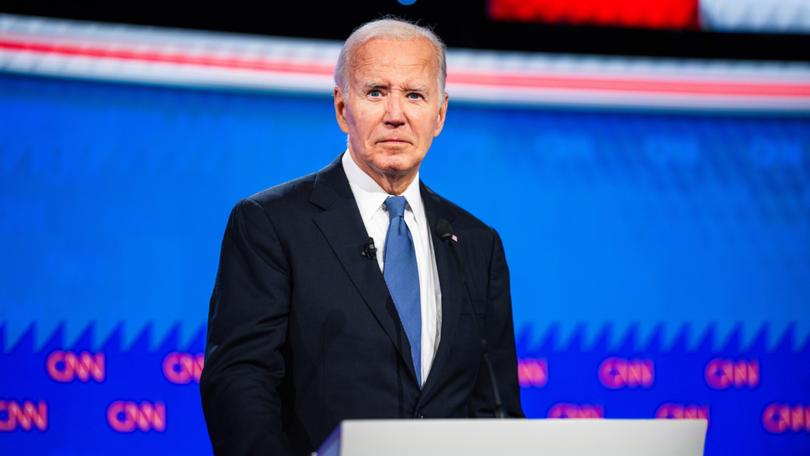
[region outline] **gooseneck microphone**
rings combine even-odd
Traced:
[[[461,274],[469,305],[475,324],[479,331],[480,343],[483,353],[482,358],[484,361],[489,377],[492,389],[494,400],[494,410],[496,418],[506,418],[493,367],[488,352],[488,347],[484,331],[479,322],[472,300],[472,295],[470,291],[466,277],[466,272],[457,249],[458,238],[455,234],[452,226],[446,219],[440,219],[435,226],[435,231],[441,240],[449,244],[459,272]]]

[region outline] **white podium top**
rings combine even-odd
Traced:
[[[319,449],[317,456],[402,456],[406,455],[429,456],[439,455],[496,456],[523,455],[566,456],[702,456],[707,426],[706,420],[670,420],[578,419],[498,420],[494,419],[428,420],[370,420],[344,421]]]

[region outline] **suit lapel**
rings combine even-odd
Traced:
[[[450,350],[465,297],[462,278],[457,266],[451,250],[454,246],[450,245],[449,241],[443,241],[435,231],[434,227],[443,219],[452,224],[453,216],[448,209],[447,203],[423,184],[421,184],[421,193],[430,232],[438,272],[442,298],[441,307],[441,330],[439,346],[433,361],[430,373],[424,386],[420,402],[423,403],[429,399],[434,390],[437,383],[441,381],[450,358]]]
[[[416,378],[408,341],[403,329],[396,309],[391,299],[383,276],[376,260],[363,257],[361,253],[369,237],[364,225],[339,158],[319,172],[316,178],[311,198],[312,203],[324,210],[314,217],[314,221],[328,242],[350,278],[374,316],[397,349],[404,363],[408,366],[414,382]]]

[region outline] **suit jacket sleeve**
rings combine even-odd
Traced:
[[[487,306],[484,317],[484,331],[487,342],[488,351],[495,375],[504,410],[507,417],[524,417],[520,401],[520,391],[517,374],[517,363],[511,301],[509,273],[502,242],[497,232],[493,231],[487,291]],[[471,404],[472,415],[478,417],[494,417],[494,401],[492,386],[485,365],[482,360]]]
[[[210,303],[205,362],[200,384],[203,409],[215,454],[219,455],[240,454],[289,454],[289,446],[282,431],[281,406],[279,388],[285,373],[281,350],[285,341],[290,298],[289,266],[273,225],[262,207],[254,200],[244,199],[233,209],[223,239],[218,274]]]

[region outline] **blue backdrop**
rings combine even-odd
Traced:
[[[785,116],[542,109],[452,103],[446,126],[421,168],[424,182],[500,230],[512,274],[523,405],[531,417],[708,417],[707,455],[810,455],[810,118]],[[4,75],[0,84],[0,448],[24,454],[132,454],[210,454],[198,396],[198,382],[209,296],[215,275],[221,237],[229,211],[239,198],[325,166],[346,147],[329,98],[294,94],[198,90]]]

